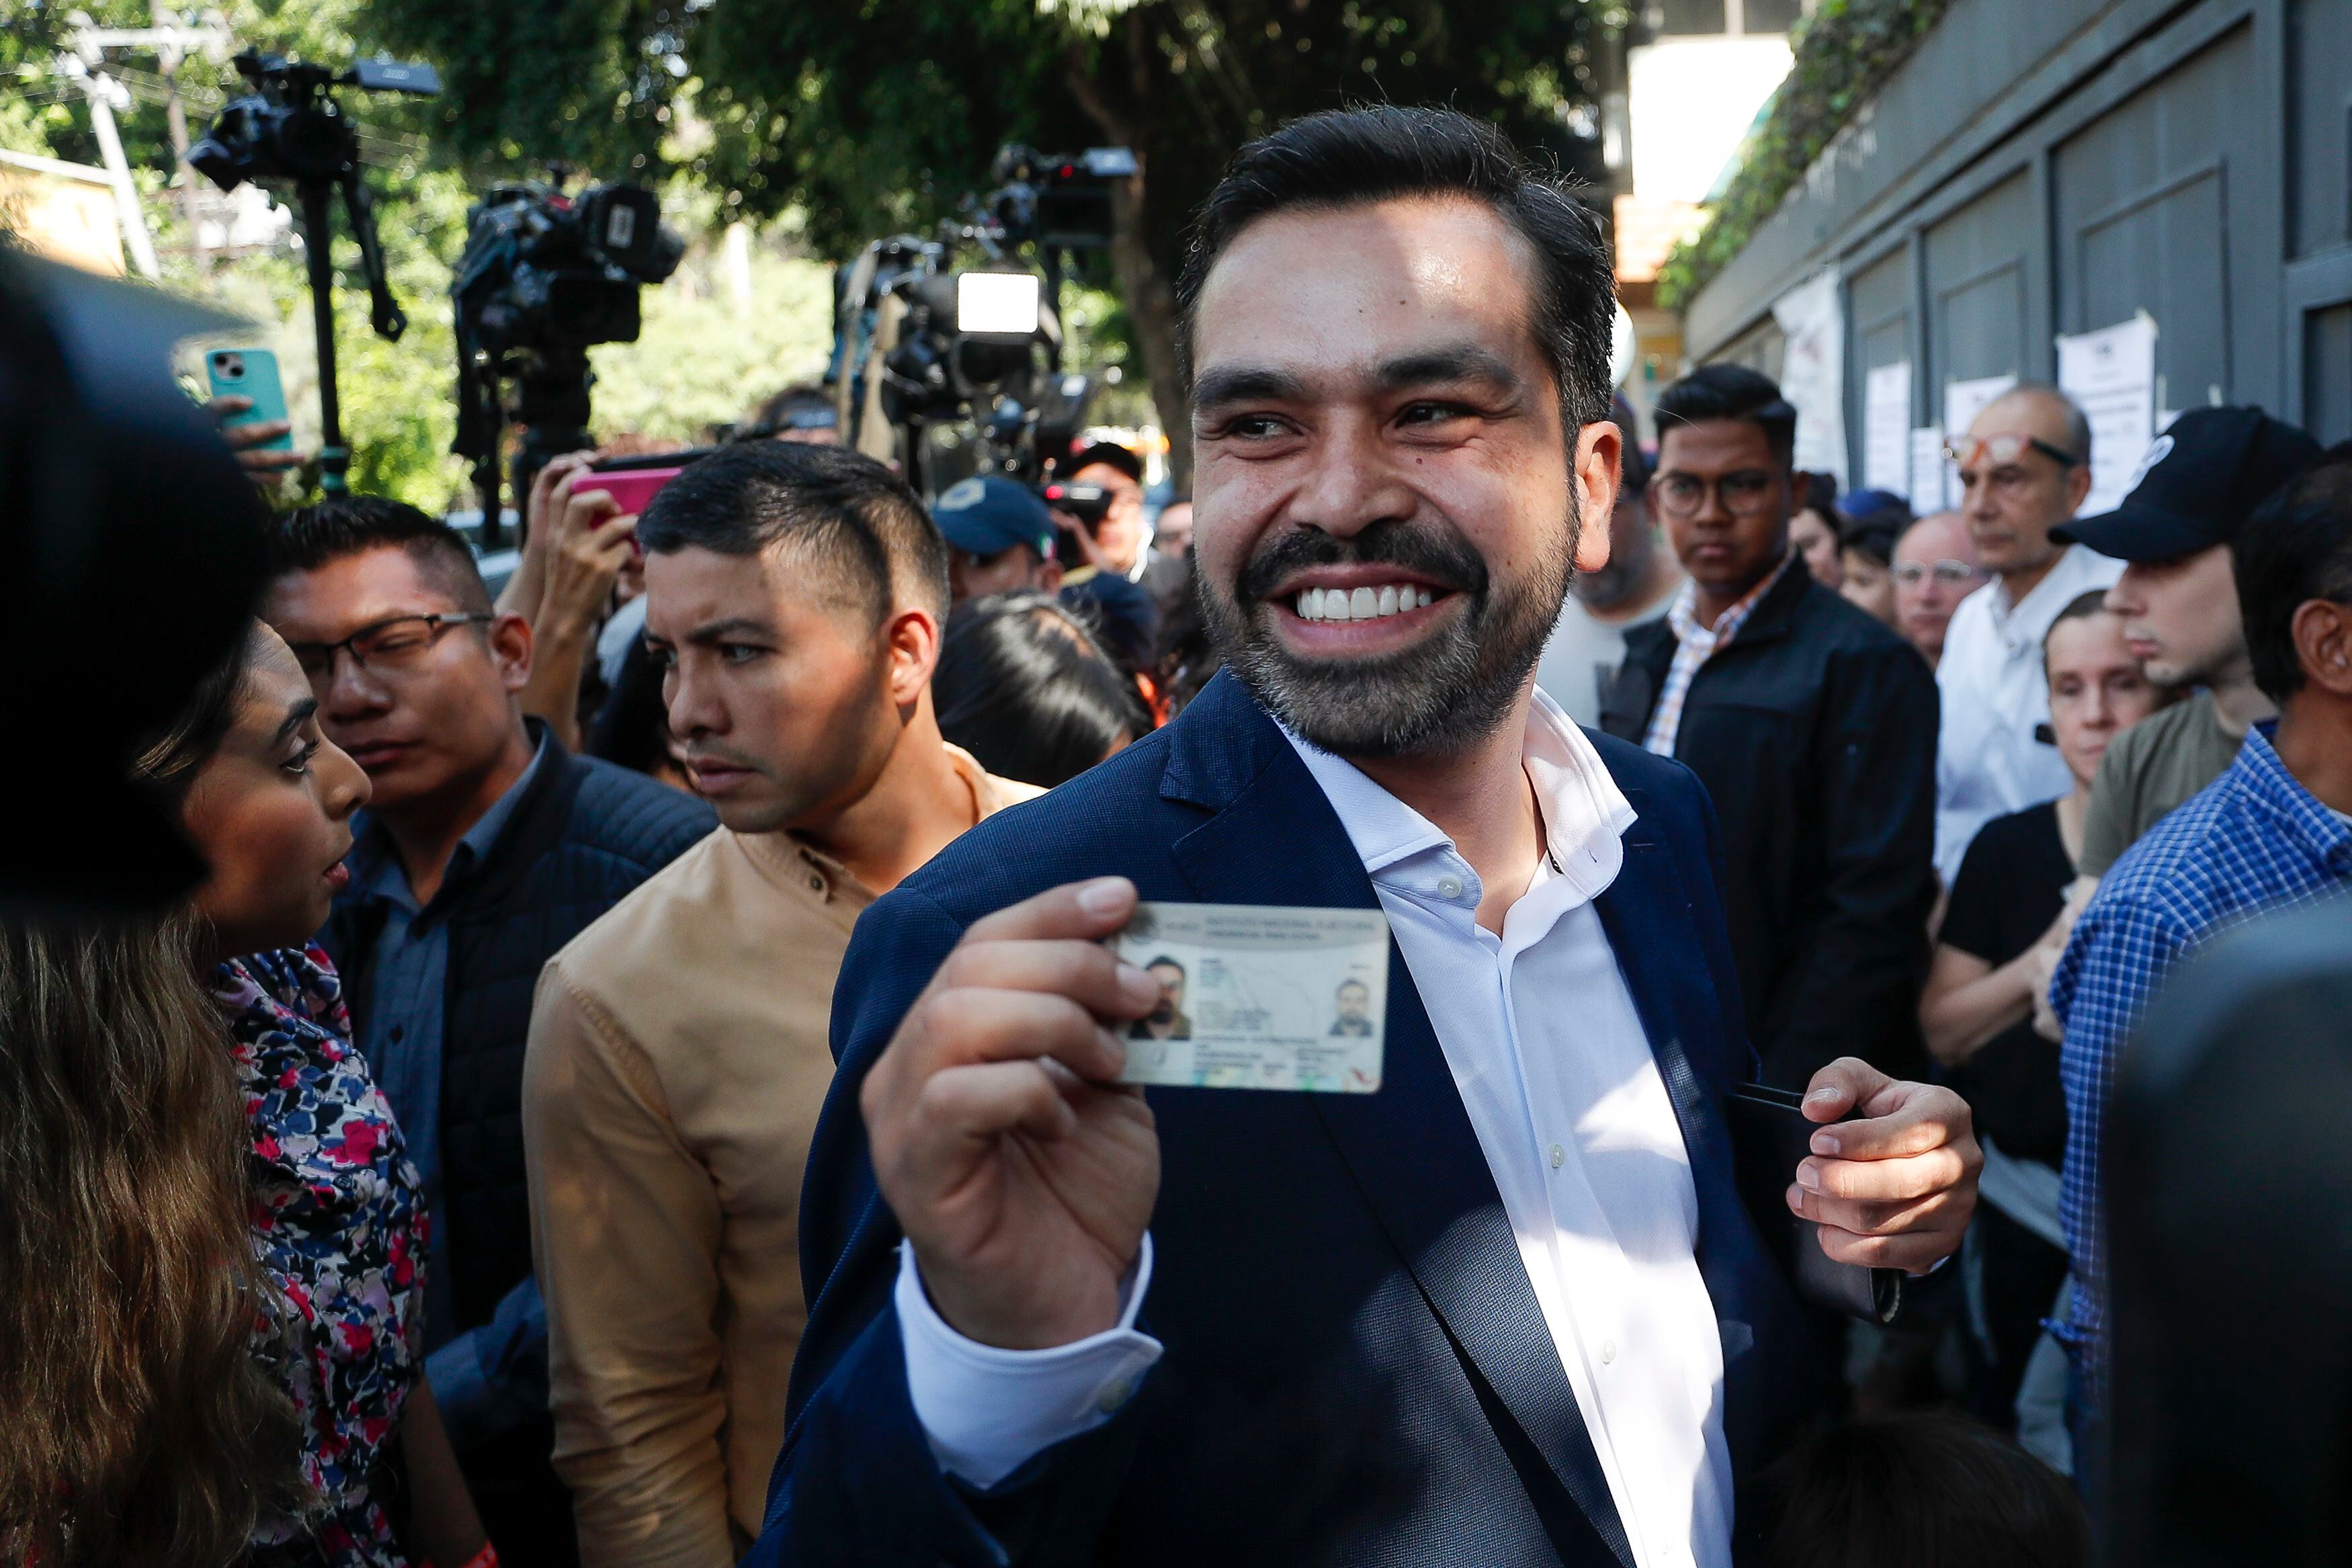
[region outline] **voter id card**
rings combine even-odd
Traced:
[[[1389,962],[1389,922],[1379,910],[1146,902],[1113,942],[1119,957],[1150,972],[1162,988],[1158,1007],[1126,1030],[1127,1062],[1118,1081],[1134,1084],[1370,1093],[1381,1088]]]

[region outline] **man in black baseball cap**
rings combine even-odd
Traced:
[[[2084,877],[2099,878],[2144,831],[2220,775],[2235,758],[2250,725],[2276,712],[2252,679],[2229,545],[2255,508],[2318,458],[2321,448],[2309,434],[2250,405],[2193,409],[2183,413],[2152,444],[2121,507],[2053,529],[2051,536],[2129,563],[2105,601],[2124,620],[2126,639],[2152,682],[2196,694],[2131,727],[2110,744],[2096,777],[2077,869]]]

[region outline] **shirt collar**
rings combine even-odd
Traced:
[[[2328,865],[2352,847],[2352,829],[2294,776],[2275,751],[2273,739],[2277,720],[2270,719],[2252,725],[2235,764],[2256,801],[2284,821],[2316,862]]]
[[[443,894],[492,851],[546,760],[548,738],[541,735],[530,761],[514,781],[459,840],[442,883]],[[378,819],[369,821],[354,856],[353,883],[364,894],[387,900],[414,913],[418,907],[385,825]]]
[[[1622,836],[1637,815],[1588,737],[1539,687],[1532,693],[1521,755],[1543,817],[1550,861],[1585,901],[1597,896],[1612,883],[1623,864]],[[1382,871],[1433,848],[1453,848],[1445,833],[1350,763],[1314,746],[1283,725],[1282,731],[1328,800],[1369,874],[1377,878]]]
[[[1667,618],[1679,642],[1689,642],[1697,639],[1718,644],[1730,641],[1756,607],[1789,570],[1799,552],[1790,548],[1769,573],[1718,617],[1713,628],[1699,625],[1696,612],[1697,584],[1686,578],[1669,610]]]
[[[2047,604],[2053,614],[2079,592],[2077,553],[2089,553],[2086,546],[2065,545],[2041,580],[2021,599],[2011,601],[2006,582],[1996,575],[1986,586],[1989,595],[1987,602],[1996,626],[2003,628],[2011,617],[2022,613],[2030,616]]]

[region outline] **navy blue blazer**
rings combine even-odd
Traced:
[[[835,990],[832,1040],[841,1064],[816,1134],[804,1186],[800,1253],[812,1313],[793,1372],[788,1429],[753,1564],[1197,1564],[1633,1563],[1623,1531],[1483,1155],[1411,975],[1392,946],[1383,1089],[1371,1096],[1153,1088],[1163,1172],[1152,1222],[1157,1267],[1140,1322],[1167,1349],[1139,1394],[1106,1426],[1048,1450],[986,1494],[940,1475],[911,1408],[892,1296],[899,1231],[871,1176],[857,1093],[864,1076],[946,954],[975,919],[1052,885],[1109,873],[1130,877],[1146,899],[1377,908],[1376,894],[1339,819],[1292,747],[1235,679],[1220,674],[1177,722],[1048,795],[985,821],[864,915]],[[1622,872],[1597,904],[1683,1126],[1700,1213],[1697,1260],[1718,1315],[1726,1368],[1724,1423],[1737,1473],[1747,1474],[1818,1401],[1825,1386],[1820,1342],[1738,1187],[1722,1099],[1727,1085],[1754,1076],[1718,891],[1719,841],[1705,791],[1681,765],[1597,734],[1592,740],[1636,810]]]

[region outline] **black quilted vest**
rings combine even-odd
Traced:
[[[489,1321],[502,1297],[533,1269],[520,1099],[532,995],[542,966],[575,935],[717,824],[708,804],[612,764],[571,754],[532,721],[548,752],[500,836],[447,906],[448,952],[440,1101],[443,1206],[434,1223],[446,1228],[457,1332]],[[347,895],[339,901],[320,938],[346,980],[355,1016],[362,1016],[382,907]]]

